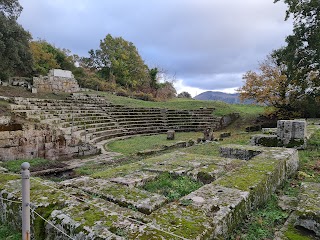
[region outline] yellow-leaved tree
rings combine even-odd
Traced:
[[[241,100],[249,99],[253,100],[258,103],[276,107],[279,108],[290,108],[290,100],[293,96],[292,95],[294,92],[294,87],[290,83],[290,82],[285,74],[285,65],[278,65],[275,59],[270,55],[265,60],[259,64],[259,72],[249,71],[244,74],[243,78],[245,81],[245,85],[238,89]]]

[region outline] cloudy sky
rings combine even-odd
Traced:
[[[44,39],[60,48],[66,48],[81,56],[86,56],[89,49],[98,49],[100,39],[102,39],[109,33],[113,36],[120,36],[134,44],[149,67],[159,67],[166,70],[177,79],[175,85],[179,93],[185,90],[190,92],[193,96],[207,90],[229,91],[242,85],[242,76],[246,71],[257,69],[258,62],[263,60],[271,51],[284,45],[284,38],[293,31],[291,21],[284,22],[286,6],[281,3],[274,4],[272,0],[134,0],[19,0],[24,9],[19,19],[23,27],[32,33],[34,39]]]

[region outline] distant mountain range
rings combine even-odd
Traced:
[[[241,104],[239,103],[246,104],[252,104],[253,102],[254,101],[246,100],[243,102],[240,101],[239,94],[237,93],[232,94],[215,91],[206,91],[194,97],[194,99],[199,100],[211,100],[222,101],[231,104]]]

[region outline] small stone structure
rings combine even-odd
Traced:
[[[33,85],[37,90],[37,92],[62,92],[71,93],[80,91],[80,87],[79,87],[78,83],[71,72],[72,71],[68,71],[59,69],[52,69],[51,71],[50,69],[48,76],[44,76],[36,77],[33,78]]]
[[[175,138],[175,131],[173,130],[168,130],[167,133],[167,140],[174,140]]]
[[[305,148],[307,134],[306,133],[307,124],[305,120],[279,120],[277,124],[277,134],[279,142],[279,144],[288,147],[294,147]]]
[[[269,134],[261,134],[253,135],[251,139],[251,145],[263,146],[272,147],[293,147],[299,149],[304,149],[306,146],[307,133],[306,132],[307,124],[305,120],[279,120],[277,123],[277,129],[266,129],[262,131]]]
[[[213,133],[213,129],[209,127],[205,129],[203,133],[204,133],[204,140],[207,141],[213,141],[214,138]]]

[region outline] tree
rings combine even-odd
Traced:
[[[30,74],[32,63],[32,59],[31,54],[29,50],[29,43],[31,36],[28,32],[23,29],[22,26],[17,23],[15,18],[7,17],[1,10],[0,15],[0,72],[0,79],[7,79],[11,75],[16,75],[21,76]]]
[[[269,55],[266,60],[259,64],[259,68],[260,72],[258,73],[250,71],[244,74],[243,78],[245,81],[245,85],[238,90],[240,94],[240,100],[249,99],[254,99],[257,103],[261,103],[281,108],[289,108],[290,104],[290,100],[292,99],[292,94],[294,94],[294,85],[293,87],[285,74],[286,65],[278,65],[275,58]]]
[[[157,98],[160,100],[165,100],[173,98],[176,96],[176,89],[174,87],[172,82],[166,81],[164,83],[160,83],[159,85],[159,89],[157,90],[156,97]]]
[[[117,84],[127,88],[130,88],[134,90],[146,84],[150,83],[149,79],[149,75],[148,68],[145,64],[138,52],[136,48],[132,43],[125,40],[121,37],[112,37],[109,33],[104,39],[100,41],[100,49],[94,50],[89,51],[90,58],[84,58],[82,62],[83,62],[84,66],[96,71],[100,76],[106,80],[115,80]]]
[[[275,106],[284,110],[298,112],[303,117],[315,117],[320,115],[318,110],[320,106],[320,0],[282,0],[288,6],[285,21],[292,15],[293,21],[293,34],[286,37],[286,46],[272,52],[271,57],[273,63],[264,63],[260,65],[261,74],[252,72],[248,72],[243,76],[247,83],[240,89],[242,99],[247,98],[252,98],[259,102],[263,102]],[[275,3],[281,1],[281,0],[275,0]]]
[[[300,100],[297,103],[297,107],[308,109],[315,111],[315,109],[310,109],[311,104],[315,107],[319,104],[315,101],[320,97],[320,0],[283,0],[288,6],[286,13],[286,21],[291,15],[293,18],[293,34],[287,37],[286,40],[287,45],[279,50],[275,51],[274,55],[277,59],[278,64],[282,64],[286,65],[286,74],[289,81],[294,85]],[[275,2],[279,2],[281,0],[275,0]]]
[[[191,94],[185,91],[182,92],[177,95],[178,98],[192,98]]]
[[[32,53],[33,61],[33,70],[34,74],[39,75],[46,75],[49,71],[51,69],[60,67],[56,60],[52,52],[47,51],[47,43],[44,41],[32,41],[30,44],[30,48]]]
[[[12,18],[17,19],[19,16],[22,10],[22,6],[19,4],[18,0],[0,0],[0,12],[1,12],[6,16],[9,18]]]
[[[73,72],[78,72],[78,70],[75,66],[75,62],[78,58],[76,56],[72,55],[70,51],[66,49],[62,50],[43,40],[39,40],[37,41],[32,41],[30,44],[30,48],[32,53],[33,61],[33,73],[37,75],[46,75],[50,69],[59,68],[66,70],[69,70]]]

